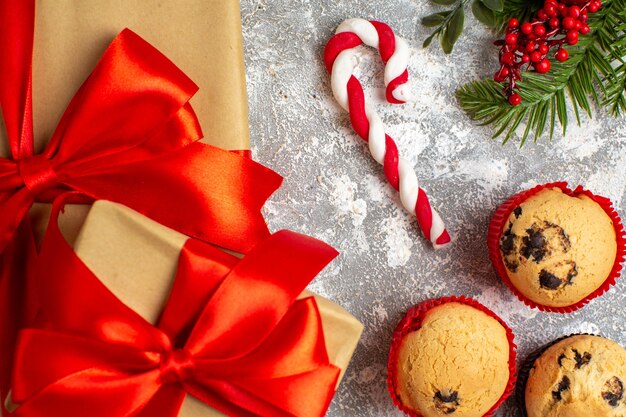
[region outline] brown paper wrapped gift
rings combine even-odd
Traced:
[[[130,28],[161,51],[186,73],[201,88],[191,101],[202,127],[205,142],[229,150],[249,150],[248,114],[239,0],[36,0],[36,10],[33,67],[33,100],[35,147],[39,153],[48,141],[71,99],[93,69],[108,45],[125,28]],[[50,206],[38,204],[31,211],[35,233],[39,239],[46,227]],[[4,122],[0,114],[0,156],[8,157],[10,153]],[[0,364],[0,375],[8,374],[8,364]],[[66,221],[78,226],[78,222],[70,218]]]
[[[36,149],[40,151],[49,139],[70,100],[93,69],[106,48],[117,34],[125,28],[130,28],[160,50],[190,77],[200,88],[191,101],[204,133],[203,142],[228,150],[246,150],[250,149],[246,84],[239,0],[181,0],[173,1],[151,0],[37,0],[33,73],[33,106]],[[50,209],[48,205],[36,204],[31,212],[39,239],[46,226]],[[9,156],[7,134],[0,116],[0,156]]]
[[[83,207],[73,207],[73,219],[80,217],[86,218],[81,229],[75,227],[76,222],[65,222],[66,216],[60,216],[61,228],[80,258],[119,299],[151,323],[155,323],[167,301],[176,270],[179,253],[187,239],[184,235],[167,228],[121,205],[105,201],[97,201],[89,211]],[[315,296],[321,315],[330,362],[342,369],[342,377],[359,340],[363,327],[355,318],[337,305],[319,296]],[[184,417],[210,417],[222,415],[188,395],[179,416]],[[307,296],[312,294],[306,293],[301,296]]]
[[[248,113],[239,0],[37,0],[33,75],[34,119],[36,146],[39,151],[49,138],[70,100],[89,74],[110,42],[123,28],[130,28],[161,51],[189,76],[201,88],[191,102],[198,116],[207,143],[229,150],[249,149]],[[0,130],[0,155],[8,155],[6,134],[3,126]]]

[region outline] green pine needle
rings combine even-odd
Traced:
[[[505,86],[489,79],[470,83],[461,87],[457,92],[462,108],[475,120],[480,121],[482,125],[493,125],[495,131],[494,138],[503,136],[505,144],[511,139],[519,127],[526,124],[520,139],[522,146],[531,136],[535,142],[547,132],[551,141],[558,124],[565,135],[570,116],[567,105],[568,97],[576,120],[580,125],[583,112],[592,118],[593,104],[607,105],[613,115],[618,116],[626,110],[626,30],[626,0],[605,0],[602,10],[590,16],[589,22],[592,32],[587,36],[581,36],[580,41],[575,47],[567,48],[570,54],[568,60],[563,63],[553,60],[549,74],[542,75],[535,72],[527,72],[523,74],[524,79],[518,83],[522,100],[519,106],[511,106],[502,92]],[[515,2],[519,0],[510,0],[506,3]]]
[[[626,113],[626,63],[622,62],[620,66],[616,68],[615,73],[611,78],[606,81],[606,101],[605,103],[609,108],[610,113],[615,117],[619,117],[622,113]]]
[[[626,33],[626,10],[619,14],[623,24],[617,26],[615,35],[613,41],[609,47],[613,53],[606,58],[615,69],[608,79],[604,80],[603,86],[606,99],[604,103],[608,107],[611,114],[615,117],[619,117],[622,112],[626,112],[626,36],[623,35]]]

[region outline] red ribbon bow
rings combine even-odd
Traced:
[[[3,214],[0,218],[0,251],[12,237],[34,201],[50,202],[60,193],[73,190],[95,199],[105,199],[120,202],[166,225],[191,236],[239,251],[245,251],[269,234],[259,210],[267,198],[280,184],[280,176],[254,162],[200,143],[201,133],[196,117],[188,102],[198,88],[171,61],[131,31],[125,30],[114,40],[92,73],[71,102],[43,153],[34,155],[32,111],[32,56],[34,13],[34,0],[13,1],[1,0],[0,5],[0,50],[4,52],[0,65],[0,99],[13,159],[0,159],[0,200]]]
[[[43,310],[47,323],[42,329],[22,330],[16,353],[13,399],[19,405],[14,417],[120,417],[143,416],[176,417],[187,393],[229,416],[322,417],[332,398],[340,369],[329,364],[318,308],[312,297],[296,300],[305,287],[337,254],[333,248],[312,238],[287,231],[278,232],[262,242],[241,260],[193,239],[186,243],[180,256],[176,279],[168,302],[156,326],[151,325],[115,297],[77,257],[60,233],[55,220],[51,222],[41,250],[40,288],[46,294]]]
[[[246,158],[199,143],[201,132],[195,115],[188,102],[198,88],[171,61],[131,31],[125,29],[112,43],[94,70],[70,103],[45,150],[39,156],[34,153],[32,109],[32,62],[35,0],[0,0],[0,52],[0,101],[10,145],[12,159],[0,158],[0,318],[0,398],[0,402],[8,385],[8,373],[15,332],[37,312],[37,302],[29,297],[32,289],[25,278],[36,254],[28,213],[34,201],[49,202],[61,193],[74,190],[91,199],[106,199],[122,203],[161,223],[188,235],[240,252],[246,252],[269,233],[260,211],[265,201],[280,184],[281,179],[278,175]]]

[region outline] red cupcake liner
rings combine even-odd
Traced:
[[[488,246],[489,256],[498,276],[508,286],[518,299],[528,306],[546,312],[552,312],[564,314],[573,312],[583,307],[593,299],[602,295],[614,285],[622,269],[622,263],[626,257],[626,236],[622,221],[608,198],[598,196],[580,186],[571,191],[566,182],[555,182],[537,186],[529,190],[521,192],[510,198],[495,211],[490,223],[488,233]],[[599,288],[578,302],[567,306],[559,307],[546,306],[529,299],[514,286],[509,277],[500,253],[500,237],[509,218],[514,209],[530,197],[545,189],[558,188],[565,194],[569,196],[585,195],[600,205],[612,221],[616,235],[617,251],[613,267],[607,278]]]
[[[433,308],[448,303],[461,303],[473,307],[495,319],[505,328],[508,342],[510,347],[508,364],[509,366],[509,379],[502,395],[499,399],[483,417],[491,417],[500,406],[514,391],[516,380],[516,346],[514,342],[514,335],[512,331],[502,319],[482,304],[470,298],[463,296],[450,296],[437,299],[432,299],[424,301],[417,305],[409,309],[397,326],[393,334],[389,353],[388,366],[387,387],[394,405],[407,415],[413,417],[423,417],[420,413],[403,405],[397,393],[396,387],[397,365],[397,360],[400,343],[406,335],[419,329],[427,312]]]
[[[532,352],[527,356],[519,370],[515,397],[518,404],[518,407],[522,417],[528,417],[525,402],[525,395],[526,387],[530,374],[530,372],[534,366],[535,362],[542,356],[544,352],[554,345],[573,336],[585,335],[603,337],[589,333],[575,333],[567,336],[564,336],[552,341]]]

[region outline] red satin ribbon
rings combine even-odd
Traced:
[[[25,271],[37,255],[27,214],[35,201],[49,202],[62,193],[75,190],[90,199],[106,199],[122,203],[161,223],[186,234],[240,252],[246,252],[269,233],[259,210],[282,180],[278,175],[246,158],[199,143],[201,132],[195,115],[188,102],[198,88],[171,61],[131,31],[125,29],[112,43],[94,70],[70,103],[43,154],[34,155],[32,108],[32,61],[35,0],[0,0],[0,52],[0,102],[10,145],[11,159],[0,158],[0,304],[0,397],[5,393],[15,331],[26,323],[37,308],[37,301],[28,297],[30,285],[25,279]]]
[[[33,148],[31,62],[33,34],[34,0],[19,1],[3,0],[0,4],[0,25],[3,29],[0,45],[3,55],[0,65],[0,101],[11,147],[12,159],[0,159],[0,201],[4,210],[0,220],[0,251],[9,242],[34,201],[50,202],[61,193],[72,189],[92,198],[118,201],[162,223],[191,236],[225,247],[244,252],[269,234],[259,210],[267,198],[280,184],[280,176],[254,162],[197,142],[202,134],[188,101],[198,88],[171,61],[131,31],[125,29],[112,43],[92,73],[71,102],[43,153],[35,156]]]
[[[187,242],[181,253],[176,279],[168,302],[156,326],[151,325],[115,297],[78,258],[59,232],[55,212],[42,247],[39,265],[40,288],[45,294],[43,312],[47,324],[40,328],[21,331],[16,353],[13,399],[19,405],[14,417],[176,417],[187,393],[229,416],[322,417],[332,398],[340,369],[329,363],[318,308],[313,298],[295,300],[305,287],[337,254],[334,249],[315,239],[287,231],[278,232],[260,243],[242,260],[193,239]]]

